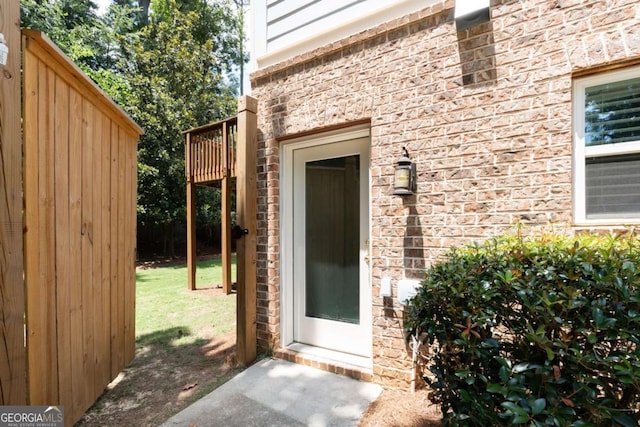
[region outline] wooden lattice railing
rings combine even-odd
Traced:
[[[197,184],[206,184],[221,180],[226,177],[232,179],[236,174],[237,116],[222,121],[185,131],[186,143],[185,157],[187,181]]]

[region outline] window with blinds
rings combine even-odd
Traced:
[[[585,142],[587,146],[610,144],[640,140],[640,76],[639,78],[604,84],[586,88],[585,95]]]
[[[577,222],[598,222],[623,223],[640,222],[640,67],[632,67],[575,80],[574,85],[574,205]]]
[[[640,215],[640,154],[631,155],[594,157],[586,159],[586,204],[587,218],[616,218]]]

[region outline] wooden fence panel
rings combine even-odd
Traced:
[[[122,326],[119,321],[120,317],[118,309],[118,302],[123,299],[118,280],[119,273],[118,264],[120,258],[116,256],[112,256],[110,261],[111,271],[110,289],[111,309],[112,314],[111,319],[111,344],[110,348],[111,370],[111,377],[117,376],[121,364],[118,355],[121,344],[119,340],[121,336],[116,332],[122,330]],[[119,155],[118,132],[117,126],[111,124],[111,155],[110,176],[111,188],[110,197],[111,203],[109,219],[112,232],[110,244],[112,249],[112,254],[120,253],[118,243],[121,237],[118,232],[118,198],[116,197],[118,186],[118,164],[117,160]]]
[[[22,153],[20,119],[21,115],[20,100],[20,44],[19,17],[20,9],[19,0],[0,0],[0,30],[5,36],[9,51],[7,63],[0,74],[0,405],[21,405],[26,403],[26,362],[24,344],[24,309],[25,299],[23,281],[23,268],[22,167]]]
[[[58,313],[59,316],[69,316],[71,346],[70,350],[71,362],[71,387],[72,395],[65,406],[71,414],[82,413],[85,397],[81,395],[82,391],[82,382],[89,379],[84,379],[82,366],[84,357],[83,346],[82,313],[82,295],[85,285],[82,281],[81,230],[81,202],[82,198],[81,189],[82,153],[83,145],[81,140],[82,136],[81,118],[82,100],[81,95],[71,87],[69,95],[69,138],[68,142],[69,158],[68,178],[63,176],[69,188],[69,230],[58,230],[58,233],[68,233],[70,241],[70,253],[73,261],[69,260],[70,272],[70,280],[67,285],[60,283],[60,286],[69,286],[70,300],[70,308],[68,313]],[[31,285],[27,281],[27,295]],[[27,317],[27,325],[32,321]],[[60,396],[61,402],[66,396]],[[31,350],[27,346],[28,354]]]
[[[125,221],[128,227],[125,231],[125,235],[128,240],[126,246],[127,250],[126,259],[129,264],[125,268],[125,272],[129,275],[125,279],[126,283],[131,284],[136,284],[135,260],[136,256],[136,232],[137,198],[137,150],[128,149],[127,154],[128,158],[124,159],[128,174],[125,199],[128,204],[128,212],[125,213],[126,218],[133,218],[134,220]],[[128,285],[125,289],[126,290],[125,301],[125,338],[124,342],[125,360],[132,360],[135,356],[135,286]],[[137,135],[135,139],[128,136],[125,144],[128,146],[137,146]]]
[[[57,233],[56,246],[57,281],[61,283],[71,283],[71,265],[67,262],[73,255],[71,251],[71,238],[68,232],[70,225],[69,187],[67,178],[69,169],[69,149],[68,145],[69,135],[69,104],[70,90],[69,85],[62,81],[58,81],[56,101],[57,105],[56,112],[57,119],[55,131],[55,138],[58,142],[55,146],[56,169],[55,174],[55,186],[56,190],[55,199],[60,202],[56,204],[56,228],[66,231]],[[71,286],[65,286],[58,289],[56,310],[58,361],[58,378],[72,378],[71,335],[71,326],[69,313],[71,305]],[[67,380],[58,384],[59,396],[65,396],[72,395],[71,381]],[[24,52],[25,57],[33,55],[28,51]],[[25,123],[29,122],[27,113],[25,115]],[[25,82],[27,76],[32,73],[25,72]],[[25,64],[25,70],[32,68]],[[24,141],[28,140],[27,133]],[[37,360],[32,363],[37,365]]]
[[[55,337],[55,323],[49,321],[48,317],[55,312],[55,257],[48,256],[55,248],[54,222],[53,151],[53,125],[55,118],[47,107],[54,97],[55,75],[30,55],[25,55],[25,64],[33,65],[37,72],[35,80],[41,96],[35,97],[32,93],[25,99],[26,111],[31,111],[30,103],[34,103],[36,115],[33,119],[35,127],[25,124],[25,134],[31,130],[36,138],[33,145],[25,148],[25,172],[25,186],[37,186],[37,191],[25,193],[25,204],[35,208],[25,212],[25,224],[30,233],[37,234],[40,248],[37,252],[25,252],[25,280],[38,280],[40,286],[32,292],[27,292],[27,316],[34,312],[34,327],[28,330],[27,341],[33,343],[35,350],[27,354],[27,361],[36,382],[28,384],[31,395],[31,404],[45,405],[46,396],[57,396],[57,359]],[[38,313],[46,313],[43,317]]]
[[[57,281],[61,283],[71,283],[71,266],[67,261],[73,256],[71,252],[71,240],[68,232],[70,223],[69,208],[69,128],[60,124],[69,122],[69,86],[60,81],[56,88],[56,102],[58,106],[56,114],[58,124],[55,128],[55,161],[56,167],[55,176],[55,197],[58,202],[56,209],[56,226],[61,232],[56,234],[56,259]],[[57,325],[58,370],[58,378],[71,378],[72,373],[71,346],[71,326],[69,314],[71,307],[71,291],[70,286],[63,286],[58,290],[56,302],[56,317],[53,319]],[[64,381],[58,384],[58,392],[60,396],[68,396],[72,394],[70,381]],[[39,381],[39,378],[31,373],[30,378],[32,382]],[[28,366],[37,367],[38,361],[33,359]],[[25,58],[35,56],[28,51],[24,51]],[[31,346],[29,353],[31,356],[36,350]],[[25,61],[25,70],[32,69]],[[31,73],[25,71],[25,86],[26,79]],[[29,135],[25,132],[25,142],[29,140]],[[29,122],[28,116],[25,112],[25,123]],[[27,193],[30,186],[25,183]],[[24,144],[27,148],[33,144]],[[26,161],[30,159],[25,155]],[[32,96],[36,96],[35,91]],[[35,398],[31,394],[31,399]]]
[[[111,374],[111,352],[104,349],[110,349],[111,341],[111,328],[110,265],[112,254],[110,240],[111,233],[110,214],[110,170],[111,156],[109,144],[111,132],[111,121],[107,116],[102,116],[101,155],[101,214],[102,246],[101,263],[102,269],[101,284],[102,306],[101,310],[102,318],[99,322],[99,335],[100,351],[97,351],[99,375],[96,381],[96,388],[113,378]]]
[[[24,30],[24,126],[25,268],[27,315],[26,319],[27,341],[28,403],[42,405],[58,404],[65,406],[65,422],[69,426],[78,419],[103,391],[105,386],[134,358],[135,342],[134,311],[135,301],[136,151],[141,130],[47,39],[38,32]]]

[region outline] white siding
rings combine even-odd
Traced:
[[[252,66],[253,70],[265,67],[367,29],[382,23],[425,8],[441,0],[253,0],[251,5],[252,21]]]
[[[301,1],[283,0],[279,2],[273,1],[267,7],[267,41],[269,50],[275,50],[298,40],[323,31],[337,22],[344,20],[343,14],[347,12],[349,16],[356,16],[364,14],[368,9],[364,9],[373,0],[315,0]]]

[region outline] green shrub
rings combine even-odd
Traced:
[[[516,236],[501,237],[480,245],[454,249],[429,269],[418,293],[412,300],[407,319],[407,333],[420,335],[431,349],[426,380],[433,390],[431,399],[442,407],[445,425],[616,426],[637,426],[639,417],[640,373],[640,242],[632,237],[581,235],[574,238],[551,235],[527,239]]]

